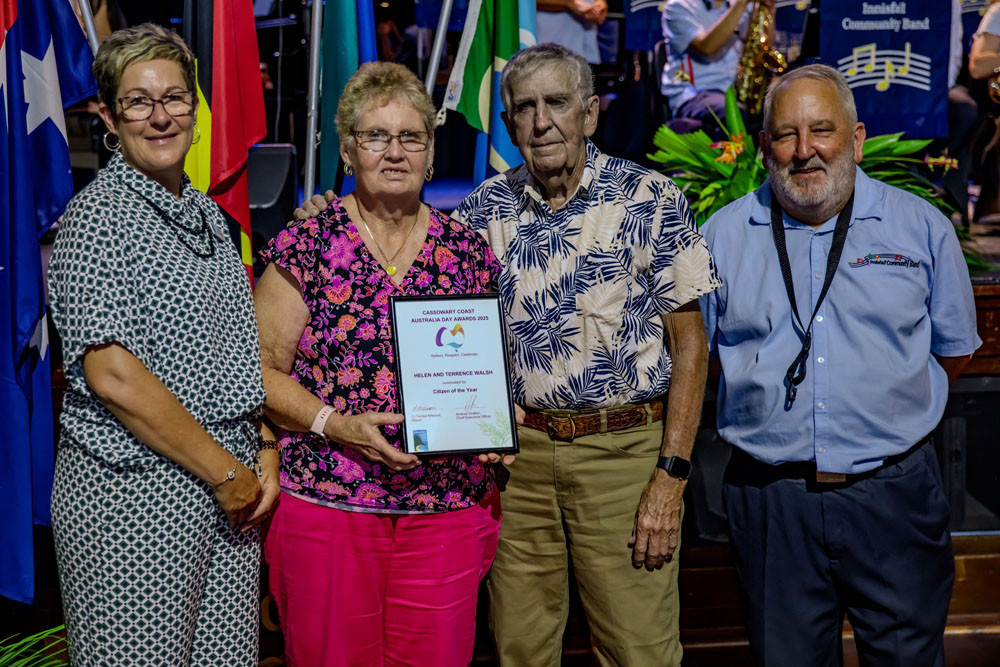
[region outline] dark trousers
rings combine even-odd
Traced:
[[[731,531],[731,540],[752,651],[759,666],[824,667],[842,664],[841,631],[845,612],[854,629],[861,666],[931,667],[943,666],[943,636],[954,577],[954,563],[948,526],[949,510],[932,444],[927,443],[901,461],[867,476],[841,484],[817,484],[801,472],[802,466],[768,466],[735,448],[726,472],[724,490]]]
[[[725,121],[725,93],[715,90],[701,90],[692,98],[683,103],[674,113],[672,119],[667,124],[673,131],[683,135],[700,129],[716,140],[729,140],[716,119]]]

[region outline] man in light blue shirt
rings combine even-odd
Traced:
[[[668,0],[662,11],[661,20],[662,29],[667,48],[667,61],[661,76],[661,91],[667,99],[674,120],[673,127],[681,132],[703,129],[711,135],[721,139],[721,130],[711,114],[724,119],[724,92],[734,81],[742,49],[748,13],[748,0]],[[773,12],[774,0],[761,0]],[[774,27],[772,21],[770,28],[772,39]]]
[[[844,611],[851,622],[863,665],[941,665],[943,634],[954,574],[948,523],[949,512],[929,435],[943,415],[949,384],[980,344],[968,272],[952,224],[931,205],[913,195],[871,179],[858,168],[865,136],[845,80],[832,68],[816,65],[795,70],[773,84],[766,98],[761,142],[770,178],[760,189],[719,211],[703,228],[725,286],[700,298],[710,350],[721,366],[718,405],[718,431],[734,448],[723,486],[752,649],[760,665],[837,665]]]

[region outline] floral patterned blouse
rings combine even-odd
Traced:
[[[277,263],[298,281],[301,295],[311,315],[299,342],[290,376],[343,415],[394,411],[398,409],[391,327],[388,307],[390,295],[485,293],[494,287],[501,268],[489,246],[479,234],[432,208],[426,240],[400,286],[395,284],[364,244],[340,199],[334,200],[318,217],[293,221],[260,252],[265,263]],[[480,464],[475,456],[449,456],[426,458],[413,471],[395,472],[353,450],[311,434],[277,430],[282,447],[281,484],[283,491],[308,501],[354,511],[402,513],[429,513],[465,508],[478,504],[494,487],[492,466]],[[386,425],[383,431],[388,442],[398,448],[400,444],[397,425]]]

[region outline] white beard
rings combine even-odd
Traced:
[[[849,143],[842,153],[829,163],[823,161],[817,154],[804,163],[796,163],[795,159],[778,169],[770,155],[767,162],[772,189],[780,194],[781,198],[801,209],[816,209],[817,216],[827,219],[837,212],[833,209],[826,216],[824,209],[836,207],[842,201],[853,186],[856,164],[854,160],[853,145]],[[794,184],[791,174],[792,168],[823,168],[826,176],[822,183],[802,186]]]

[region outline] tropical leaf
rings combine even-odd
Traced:
[[[0,640],[0,667],[54,667],[67,665],[68,661],[60,655],[66,652],[65,639],[58,635],[65,627],[59,626],[32,635],[24,638],[18,639],[16,635]]]
[[[712,147],[713,141],[702,130],[680,136],[665,126],[658,129],[654,137],[655,152],[647,155],[649,159],[661,165],[661,170],[673,179],[685,196],[698,224],[702,224],[723,207],[757,189],[767,179],[767,170],[763,167],[761,153],[747,133],[731,87],[726,94],[726,118],[717,120],[732,139],[741,133],[745,148],[732,163],[716,161],[723,153],[721,149]],[[927,140],[904,139],[901,132],[867,138],[864,144],[863,159],[858,165],[869,176],[925,199],[948,216],[955,210],[942,196],[932,181],[922,153],[931,142]],[[963,249],[970,270],[977,271],[991,268],[964,240]]]

